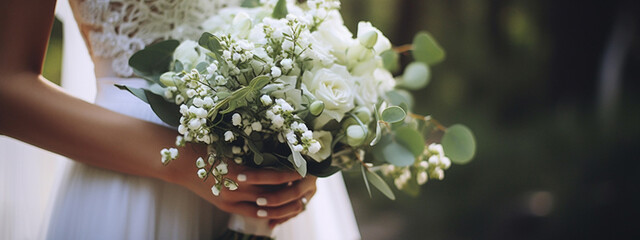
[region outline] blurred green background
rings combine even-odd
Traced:
[[[342,14],[348,27],[355,33],[358,20],[370,21],[384,32],[395,46],[410,43],[414,34],[421,30],[429,31],[447,52],[447,60],[431,68],[433,76],[426,89],[415,93],[418,113],[432,115],[446,125],[462,122],[474,131],[478,145],[477,155],[470,164],[451,166],[443,181],[431,180],[423,186],[420,196],[414,198],[401,193],[395,202],[376,192],[371,200],[359,175],[345,176],[363,239],[638,239],[640,194],[638,190],[639,150],[637,139],[640,135],[640,34],[637,1],[463,0],[343,0]],[[45,76],[55,82],[60,80],[61,25],[56,22],[47,54]]]

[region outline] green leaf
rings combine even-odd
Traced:
[[[223,50],[219,41],[218,37],[215,36],[210,33],[206,32],[204,32],[201,36],[198,41],[199,45],[206,49],[210,50],[213,54],[214,53],[217,59],[221,59],[221,55]]]
[[[177,73],[178,73],[184,70],[184,65],[179,60],[175,60],[173,64],[174,68],[173,66],[173,71]]]
[[[139,88],[135,88],[123,85],[113,84],[119,89],[128,91],[143,101],[147,103],[148,103],[148,101],[146,97],[145,92],[144,90]]]
[[[244,0],[241,5],[241,7],[248,8],[254,8],[260,6],[260,0]]]
[[[382,59],[384,68],[391,72],[396,72],[400,68],[399,61],[399,54],[394,51],[392,49],[382,52],[380,55]]]
[[[392,190],[382,178],[373,172],[367,170],[366,172],[365,170],[367,180],[380,191],[391,200],[395,200],[395,196]]]
[[[294,151],[291,145],[289,144],[292,153],[289,157],[289,160],[292,164],[295,170],[303,177],[305,177],[307,172],[307,166],[306,161],[299,152]]]
[[[274,10],[272,14],[272,18],[278,19],[285,18],[288,13],[288,10],[286,4],[286,0],[278,0],[277,4],[275,5]]]
[[[382,120],[389,123],[393,123],[401,121],[406,117],[406,112],[400,107],[396,106],[392,106],[387,108],[382,112]]]
[[[173,57],[173,53],[179,44],[178,40],[167,40],[150,45],[132,55],[129,60],[129,64],[136,75],[153,82],[158,83],[160,75],[168,71]]]
[[[371,199],[372,196],[371,191],[369,184],[369,179],[368,181],[366,172],[369,171],[363,166],[365,165],[361,165],[361,171],[366,188]]]
[[[154,112],[162,121],[171,126],[176,127],[180,124],[179,120],[181,116],[179,111],[179,107],[173,103],[166,101],[164,97],[156,94],[148,90],[144,90],[145,95],[148,102]]]
[[[429,82],[430,73],[429,68],[425,63],[419,62],[411,62],[405,69],[404,73],[400,79],[397,83],[398,86],[401,87],[412,90],[417,90],[422,88],[426,86]]]
[[[423,137],[421,133],[414,129],[409,127],[402,127],[395,130],[395,134],[397,142],[401,144],[401,145],[405,147],[413,153],[414,157],[418,157],[423,154],[425,146],[425,142]]]
[[[412,52],[415,59],[426,64],[431,65],[438,63],[444,60],[445,56],[445,52],[430,34],[426,32],[420,32],[414,37],[413,44],[413,48]]]
[[[199,71],[198,72],[202,73],[206,71],[206,70],[209,65],[209,64],[205,62],[201,62],[197,64],[195,68],[197,68],[195,69]]]
[[[475,154],[476,148],[476,144],[474,136],[470,129],[465,126],[460,124],[457,124],[447,128],[442,138],[441,142],[446,156],[450,158],[452,162],[459,164],[463,164],[467,163],[472,159]]]
[[[412,165],[415,161],[415,157],[413,153],[407,148],[395,141],[390,141],[382,146],[382,157],[388,162],[396,166],[402,167]]]
[[[250,102],[255,102],[257,99],[261,89],[265,87],[271,80],[271,78],[267,76],[259,76],[253,79],[252,79],[248,86],[244,86],[239,89],[235,91],[229,96],[221,101],[213,110],[223,110],[219,113],[225,114],[235,110],[240,107],[244,107],[248,106]]]
[[[400,106],[404,103],[407,105],[408,109],[412,109],[414,104],[413,96],[408,91],[400,89],[396,89],[389,91],[385,94],[388,100],[391,105]]]

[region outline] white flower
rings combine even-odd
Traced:
[[[433,156],[429,157],[428,161],[430,165],[434,165],[435,166],[439,165],[440,161],[438,156],[436,155],[431,155]]]
[[[379,54],[386,50],[391,49],[391,44],[389,40],[385,37],[381,31],[374,27],[372,25],[370,22],[365,22],[361,21],[358,25],[358,38],[363,37],[368,34],[368,33],[373,31],[377,33],[377,40],[373,48],[374,49],[376,54]]]
[[[316,98],[324,103],[325,107],[322,113],[316,120],[315,127],[318,128],[322,126],[331,119],[334,119],[339,122],[341,121],[345,113],[354,108],[354,79],[344,66],[338,65],[334,65],[330,68],[322,68],[315,71],[307,71],[303,76],[303,81],[306,85],[308,89]]]
[[[218,174],[224,175],[228,173],[228,168],[226,163],[225,162],[221,162],[216,166],[216,170]]]
[[[205,163],[204,159],[201,157],[200,157],[196,160],[196,164],[197,168],[204,168],[206,164]]]
[[[427,182],[428,178],[428,176],[426,172],[423,171],[418,174],[417,179],[418,184],[422,185]]]
[[[331,144],[333,140],[333,137],[330,132],[326,131],[322,131],[316,130],[318,131],[313,131],[313,138],[317,140],[316,142],[320,145],[320,149],[316,152],[312,152],[311,149],[312,148],[318,147],[313,144],[309,147],[309,151],[307,155],[316,161],[320,162],[328,158],[331,154]]]
[[[195,118],[191,120],[190,119],[189,125],[189,129],[194,130],[198,129],[202,125],[200,120],[196,118]]]
[[[188,129],[185,125],[179,125],[178,127],[178,131],[179,133],[184,135],[185,134],[187,133]]]
[[[275,115],[274,115],[272,119],[272,123],[276,128],[280,128],[284,125],[284,121],[285,119],[279,114]]]
[[[178,104],[182,104],[184,101],[184,97],[180,94],[178,94],[175,98],[175,103]]]
[[[302,145],[298,144],[293,146],[293,151],[300,152],[304,149]]]
[[[318,152],[321,148],[322,147],[320,143],[318,141],[314,140],[313,140],[309,146],[308,148],[309,154],[314,154]]]
[[[178,146],[184,146],[185,142],[184,138],[181,136],[177,136],[176,139],[175,145]]]
[[[188,89],[186,92],[186,93],[189,98],[193,98],[197,93],[194,89]]]
[[[255,131],[261,131],[262,129],[262,124],[259,122],[254,122],[251,124],[251,128]]]
[[[293,144],[297,144],[298,142],[297,137],[293,131],[288,131],[286,134],[286,138],[289,143]]]
[[[241,148],[237,146],[232,146],[232,153],[234,154],[238,154],[242,153],[242,148]]]
[[[234,140],[235,138],[235,137],[234,133],[230,131],[226,131],[224,134],[224,137],[225,141],[230,142]]]
[[[214,185],[214,187],[213,185],[211,189],[213,194],[213,195],[218,196],[219,196],[220,192],[220,189],[218,185]]]
[[[202,179],[203,178],[207,175],[207,174],[206,170],[201,168],[201,170],[200,168],[197,172],[198,177]]]
[[[323,22],[323,23],[318,26],[317,30],[311,34],[321,42],[329,43],[328,44],[334,55],[343,55],[347,48],[353,44],[355,40],[352,38],[353,34],[344,26],[342,19],[339,12],[335,11],[331,11]]]
[[[293,68],[293,60],[288,58],[284,58],[286,59],[281,60],[280,64],[284,70],[289,70]]]
[[[172,159],[176,159],[178,155],[178,150],[175,148],[170,148],[169,151],[171,160]]]
[[[271,73],[272,77],[276,78],[281,76],[282,72],[281,69],[275,66],[271,68]]]
[[[267,95],[263,95],[260,97],[260,101],[264,104],[263,105],[267,106],[272,104],[272,98]]]
[[[204,61],[205,57],[200,55],[196,49],[199,48],[200,51],[205,50],[199,47],[198,43],[194,41],[190,40],[182,41],[179,46],[175,49],[173,55],[173,59],[178,60],[188,67],[192,67],[199,62]]]
[[[232,124],[235,126],[240,126],[242,121],[241,115],[238,113],[234,113],[232,116]]]

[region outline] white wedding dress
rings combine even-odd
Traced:
[[[212,239],[226,229],[229,216],[189,191],[178,186],[157,180],[129,175],[97,168],[73,162],[60,183],[46,233],[46,239]],[[132,76],[132,71],[127,64],[127,60],[134,52],[155,41],[169,39],[195,38],[200,34],[199,23],[222,7],[238,4],[238,1],[194,0],[70,0],[70,5],[94,64],[97,83],[95,104],[111,110],[156,123],[160,122],[148,105],[129,94],[114,87],[115,83],[136,86],[146,85],[146,81]],[[333,177],[317,180],[317,192],[303,213],[275,229],[273,235],[277,240],[292,239],[360,239],[353,211],[341,175],[336,173]],[[79,68],[89,66],[77,60],[65,61],[65,68]],[[74,20],[63,14],[65,28]],[[65,58],[74,57],[68,55],[65,49]]]

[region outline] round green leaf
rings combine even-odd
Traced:
[[[406,68],[401,79],[398,83],[399,86],[405,88],[412,90],[417,90],[422,88],[426,86],[429,82],[430,72],[428,67],[425,63],[421,62],[411,62]]]
[[[414,37],[413,44],[413,50],[412,52],[415,59],[426,64],[431,65],[441,62],[445,57],[445,52],[430,34],[425,32],[420,32]]]
[[[423,154],[425,146],[425,142],[422,134],[414,129],[407,127],[401,127],[395,131],[396,141],[411,151],[415,158]]]
[[[441,142],[446,156],[450,158],[452,162],[459,164],[464,164],[469,162],[473,157],[475,155],[476,147],[475,139],[470,129],[463,125],[457,124],[448,128],[445,132]]]
[[[412,95],[408,91],[400,89],[396,89],[389,91],[385,94],[388,100],[392,105],[399,106],[403,104],[404,102],[408,107],[410,109],[412,109],[414,104],[414,100]]]
[[[414,163],[415,159],[414,155],[410,150],[396,142],[392,141],[387,144],[388,145],[383,146],[382,152],[386,161],[396,166],[408,166]]]
[[[391,72],[396,72],[399,68],[400,67],[399,62],[399,54],[394,51],[391,49],[383,52],[380,55],[382,59],[384,68]]]
[[[401,121],[406,117],[406,112],[400,107],[396,106],[392,106],[387,108],[382,112],[382,120],[389,123],[393,123]]]

